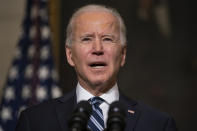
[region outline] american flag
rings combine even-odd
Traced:
[[[3,90],[3,94],[0,109],[0,131],[13,131],[16,125],[18,117],[21,111],[28,107],[50,99],[55,98],[61,96],[62,92],[58,86],[58,76],[55,70],[53,60],[51,44],[50,35],[50,31],[48,13],[47,6],[48,0],[27,0],[26,11],[22,26],[22,32],[21,37],[15,50],[15,55],[11,66],[8,73],[7,80],[6,84]]]

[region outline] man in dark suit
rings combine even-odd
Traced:
[[[88,5],[77,10],[71,18],[67,28],[66,53],[68,63],[75,68],[77,74],[78,82],[76,89],[60,98],[46,102],[41,104],[27,109],[21,113],[16,129],[16,131],[68,131],[68,121],[77,103],[83,100],[87,100],[92,104],[93,110],[99,116],[96,116],[93,112],[88,123],[88,129],[95,131],[101,131],[105,129],[108,116],[108,110],[111,103],[115,101],[119,101],[126,107],[127,113],[126,118],[127,122],[125,130],[128,131],[176,131],[176,127],[172,117],[164,113],[159,112],[153,109],[126,97],[119,91],[117,83],[117,77],[119,70],[125,63],[126,51],[126,29],[123,21],[118,12],[113,9],[98,5]],[[101,102],[96,107],[91,100],[98,97]]]

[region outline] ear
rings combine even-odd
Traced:
[[[122,51],[121,58],[122,56],[121,61],[121,67],[125,66],[124,65],[126,60],[126,56],[127,48],[126,46],[123,46]]]
[[[65,48],[66,52],[67,62],[72,66],[74,66],[75,65],[73,61],[72,51],[72,47],[66,45]]]

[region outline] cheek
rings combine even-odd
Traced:
[[[86,60],[87,57],[86,53],[87,55],[87,50],[83,48],[76,48],[73,53],[72,61],[73,59],[74,63],[77,63],[76,67],[77,65],[81,66]]]
[[[122,55],[121,50],[119,49],[114,49],[113,52],[113,58],[117,64],[118,63],[121,61]]]
[[[112,49],[108,55],[109,55],[109,60],[111,64],[111,66],[114,66],[119,67],[121,64],[122,56],[121,51],[116,49]]]

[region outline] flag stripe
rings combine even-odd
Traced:
[[[58,77],[55,77],[55,70],[52,53],[50,35],[50,29],[48,15],[48,11],[47,7],[48,1],[46,0],[36,0],[38,1],[27,0],[26,11],[23,22],[22,29],[22,34],[20,39],[17,45],[14,58],[11,66],[8,72],[8,76],[6,84],[3,90],[3,94],[2,101],[0,107],[0,131],[13,131],[16,125],[19,113],[27,107],[53,98],[58,97],[62,94],[60,89],[58,85]]]

